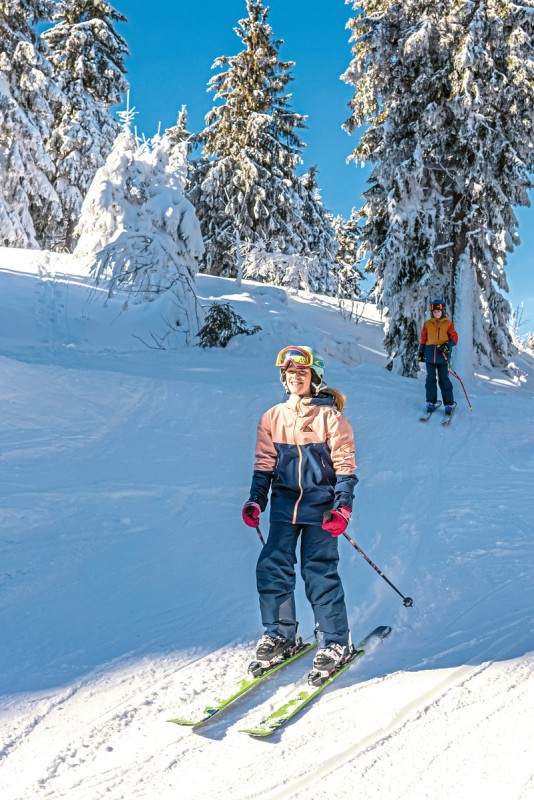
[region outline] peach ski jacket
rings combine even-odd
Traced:
[[[264,511],[271,488],[271,521],[291,522],[295,524],[321,524],[324,511],[343,506],[352,507],[355,486],[357,482],[353,431],[346,417],[335,408],[333,396],[303,397],[291,394],[287,401],[276,405],[263,414],[258,427],[254,471],[249,501],[257,502]]]

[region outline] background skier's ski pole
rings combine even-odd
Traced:
[[[458,379],[462,387],[465,396],[468,403],[469,408],[471,411],[473,410],[470,402],[464,385],[462,380],[458,374],[452,369],[445,353],[442,354],[446,361],[448,366],[448,371],[457,379]]]
[[[404,606],[409,607],[413,606],[413,599],[410,597],[405,597],[393,584],[371,560],[351,538],[345,531],[343,534],[348,541],[385,581],[402,597]]]

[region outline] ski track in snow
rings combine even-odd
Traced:
[[[5,697],[0,703],[0,795],[3,800],[174,800],[178,793],[190,800],[295,800],[331,798],[350,788],[362,799],[437,800],[444,796],[468,800],[481,794],[523,800],[534,798],[532,702],[534,663],[532,502],[534,422],[530,385],[517,388],[501,377],[469,386],[474,412],[469,412],[457,385],[458,412],[447,430],[434,418],[422,427],[417,418],[424,396],[423,382],[406,380],[385,372],[379,320],[368,308],[358,326],[343,319],[327,299],[310,299],[246,282],[239,291],[231,280],[199,278],[204,296],[231,302],[250,323],[263,325],[259,335],[235,339],[224,352],[151,353],[135,349],[148,319],[87,302],[87,286],[54,275],[54,262],[39,260],[34,276],[0,271],[5,290],[0,297],[5,326],[0,339],[0,457],[2,504],[0,515],[0,616],[5,641],[0,654],[0,680]],[[360,478],[350,534],[400,589],[414,598],[414,609],[403,609],[400,599],[343,539],[340,565],[355,638],[379,624],[392,624],[394,634],[375,652],[356,664],[288,726],[268,740],[254,740],[239,732],[279,705],[312,660],[305,655],[196,732],[167,722],[174,716],[197,713],[217,695],[224,696],[244,672],[260,630],[254,583],[258,538],[241,525],[239,510],[248,490],[256,424],[264,408],[282,398],[271,365],[278,344],[296,339],[315,342],[328,359],[330,382],[348,392],[347,414],[355,429]],[[296,594],[303,636],[314,626],[299,582]],[[35,298],[36,317],[27,302],[28,289]]]

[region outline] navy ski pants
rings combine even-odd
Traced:
[[[297,561],[296,552],[299,536],[301,573],[305,587],[306,595],[313,609],[319,649],[334,643],[349,644],[349,629],[343,589],[337,569],[339,559],[337,538],[333,537],[318,525],[303,525],[280,522],[273,522],[270,527],[269,536],[258,560],[256,574],[262,620],[266,633],[290,639],[295,639],[297,626],[294,594],[296,578],[295,565]]]
[[[426,389],[426,402],[437,403],[437,392],[436,377],[438,381],[444,405],[452,405],[454,401],[452,384],[448,372],[448,363],[440,363],[436,364],[426,362],[427,375],[425,387]]]

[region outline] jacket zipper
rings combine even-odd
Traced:
[[[301,448],[296,439],[296,427],[298,422],[300,407],[300,399],[296,406],[296,415],[293,433],[294,442],[299,454],[298,476],[298,480],[300,492],[299,496],[295,504],[292,523],[296,524],[297,513],[299,505],[303,495],[302,478],[302,453]]]
[[[439,345],[440,339],[441,327],[438,321],[436,324],[436,337]],[[434,344],[434,363],[438,363],[437,354],[437,344]]]

